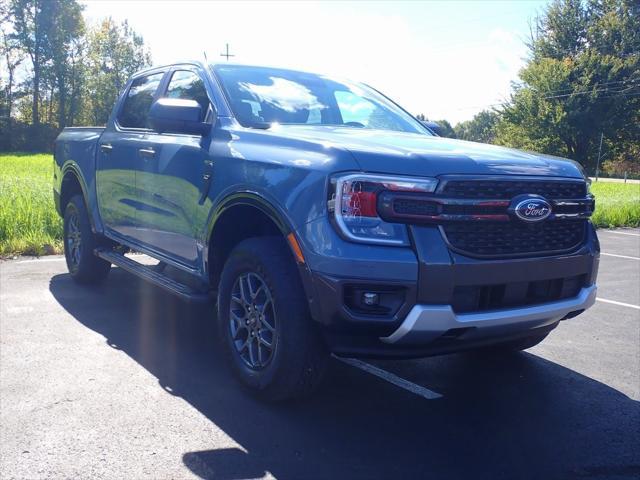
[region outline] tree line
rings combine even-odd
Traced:
[[[0,79],[0,150],[49,151],[57,134],[65,126],[84,125],[101,125],[105,123],[119,92],[134,72],[151,64],[151,56],[142,38],[126,22],[118,23],[108,17],[94,25],[87,25],[82,15],[83,7],[75,0],[0,0],[0,64],[3,70]]]
[[[446,136],[525,149],[571,158],[581,163],[591,175],[598,165],[608,173],[640,176],[640,2],[636,0],[554,0],[540,16],[532,21],[526,63],[512,87],[510,98],[502,104],[490,106],[472,119],[453,126],[445,120],[438,121]],[[134,72],[151,64],[151,56],[142,38],[126,22],[118,23],[109,18],[88,26],[83,17],[83,7],[75,0],[0,0],[0,150],[50,150],[55,135],[67,125],[104,125],[119,92]]]
[[[519,74],[519,81],[514,83],[510,97],[504,104],[492,106],[479,113],[472,119],[452,126],[446,121],[439,122],[446,136],[467,140],[491,143],[571,158],[581,163],[590,174],[594,174],[600,160],[600,169],[611,175],[640,175],[640,3],[636,0],[556,0],[531,24],[531,34],[527,45],[529,53],[526,64]]]

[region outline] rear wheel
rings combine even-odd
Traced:
[[[235,375],[251,392],[264,399],[275,401],[299,397],[309,394],[319,385],[326,369],[328,354],[316,326],[310,318],[305,295],[296,266],[284,239],[277,237],[260,237],[242,241],[232,252],[222,272],[218,294],[218,308],[217,317],[219,334],[223,349]]]
[[[75,195],[70,200],[65,209],[63,225],[64,250],[67,266],[70,274],[74,281],[83,284],[96,284],[105,280],[111,268],[111,264],[96,256],[93,252],[98,245],[98,237],[92,232],[87,210],[81,195]]]

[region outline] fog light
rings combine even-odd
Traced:
[[[360,315],[373,315],[390,317],[394,315],[402,305],[405,299],[406,288],[404,286],[390,285],[379,285],[369,284],[365,285],[351,284],[345,284],[343,292],[343,298],[344,304],[352,313]]]
[[[376,293],[369,292],[365,292],[362,297],[362,301],[365,305],[370,306],[375,306],[379,304],[379,295]]]

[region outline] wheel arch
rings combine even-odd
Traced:
[[[294,230],[290,220],[270,202],[254,192],[239,192],[230,195],[223,200],[212,214],[207,233],[205,258],[207,263],[205,267],[212,285],[216,286],[223,266],[229,254],[235,245],[246,238],[254,236],[280,236],[284,238]]]
[[[252,192],[233,193],[218,205],[212,217],[207,234],[206,251],[204,257],[207,263],[205,267],[211,287],[217,289],[222,269],[229,255],[235,246],[244,239],[259,236],[281,236],[287,243],[293,260],[297,265],[303,287],[309,304],[312,317],[317,318],[315,297],[311,273],[306,263],[295,260],[297,256],[290,242],[290,234],[295,235],[295,230],[291,221],[284,212],[259,194]],[[243,222],[251,221],[249,228],[242,228]]]
[[[76,194],[80,194],[82,197],[89,216],[90,225],[93,232],[96,232],[96,226],[89,203],[88,189],[80,170],[79,166],[72,162],[68,162],[62,169],[60,188],[60,196],[58,204],[58,212],[62,218],[66,207],[69,200]]]

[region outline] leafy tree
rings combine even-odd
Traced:
[[[84,25],[81,13],[83,9],[76,0],[8,0],[7,9],[12,23],[13,31],[10,36],[27,54],[31,62],[32,97],[31,118],[33,125],[37,127],[42,119],[42,101],[46,102],[46,121],[52,123],[54,106],[57,106],[58,126],[63,127],[66,123],[66,116],[69,78],[68,58],[71,45],[81,37]]]
[[[68,125],[93,123],[104,125],[119,92],[133,72],[150,65],[150,56],[142,38],[133,31],[126,22],[118,24],[109,18],[87,31],[82,15],[83,7],[75,0],[0,0],[0,124],[0,149],[49,150],[58,131]],[[22,82],[16,81],[17,77],[24,78]]]
[[[606,145],[614,154],[621,154],[640,142],[640,34],[640,5],[632,0],[556,0],[537,21],[536,32],[529,45],[531,57],[527,65],[520,73],[522,84],[514,88],[510,103],[503,109],[501,121],[496,125],[496,143],[571,157],[585,165],[590,171],[594,171],[601,132],[604,136]]]
[[[19,43],[11,36],[12,28],[10,21],[10,12],[8,3],[3,0],[0,4],[0,64],[4,64],[6,74],[6,78],[2,79],[5,83],[2,89],[2,102],[0,105],[0,117],[6,118],[9,126],[14,102],[14,88],[16,84],[16,72],[20,65],[24,60],[24,52],[20,47]]]
[[[464,140],[485,143],[493,143],[495,136],[495,128],[500,118],[498,113],[493,111],[485,110],[475,115],[473,119],[459,123],[454,128],[457,138]]]
[[[83,97],[86,81],[86,73],[87,69],[85,63],[87,52],[87,48],[85,44],[86,37],[83,36],[71,43],[68,53],[67,65],[68,77],[67,85],[69,90],[69,107],[67,112],[66,125],[73,126],[81,117],[83,105]]]
[[[44,14],[48,19],[48,30],[47,41],[45,49],[47,58],[51,59],[51,74],[54,85],[57,90],[57,122],[59,128],[63,128],[67,125],[68,97],[78,93],[72,91],[75,82],[74,75],[74,55],[79,47],[78,43],[84,32],[84,21],[82,15],[82,7],[74,0],[58,0],[45,3],[44,8]]]
[[[151,55],[144,45],[143,39],[132,30],[126,21],[119,25],[114,22],[111,18],[107,18],[89,32],[89,38],[87,58],[87,94],[86,103],[89,122],[96,125],[105,124],[119,93],[124,87],[128,79],[137,71],[151,64]]]
[[[46,28],[47,19],[43,11],[46,0],[10,0],[9,9],[13,22],[14,33],[10,36],[19,42],[20,46],[26,51],[31,61],[33,71],[32,83],[33,87],[32,94],[32,110],[31,119],[34,125],[38,125],[40,121],[39,111],[41,78],[43,65],[46,61]]]
[[[602,166],[602,170],[610,176],[621,177],[625,175],[635,178],[640,178],[640,144],[630,145],[628,150],[618,155],[613,159],[605,161]]]

